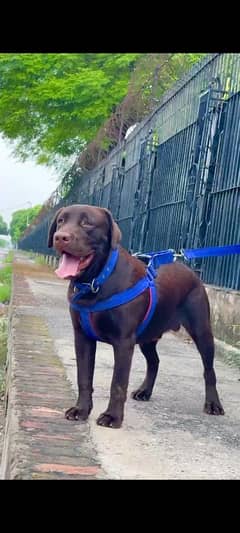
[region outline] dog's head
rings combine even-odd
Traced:
[[[48,247],[54,247],[58,253],[62,256],[60,266],[56,274],[63,278],[71,278],[81,275],[96,259],[102,261],[109,253],[110,249],[116,248],[121,239],[121,232],[108,209],[87,205],[71,205],[62,208],[57,211],[49,229]]]

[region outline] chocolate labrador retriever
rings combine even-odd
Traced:
[[[135,343],[139,344],[147,365],[146,377],[140,387],[131,394],[135,400],[150,400],[159,365],[159,360],[156,349],[157,342],[166,331],[179,329],[182,324],[195,343],[203,362],[206,393],[204,411],[208,414],[223,415],[224,411],[219,399],[216,387],[216,378],[213,366],[214,356],[214,344],[210,321],[209,303],[203,284],[190,268],[177,262],[160,266],[155,276],[146,275],[146,265],[119,245],[121,238],[120,229],[107,209],[86,205],[71,205],[62,208],[57,212],[50,228],[48,247],[53,246],[60,255],[60,265],[56,272],[59,277],[70,279],[68,294],[72,322],[74,330],[79,395],[76,405],[67,410],[65,414],[66,418],[72,420],[86,420],[91,413],[96,344],[97,339],[113,345],[114,355],[114,367],[108,408],[97,419],[98,425],[114,428],[119,428],[122,424],[131,364]],[[152,307],[153,301],[155,294],[155,308]],[[141,324],[147,320],[145,329]]]

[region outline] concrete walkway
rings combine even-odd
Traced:
[[[204,387],[200,357],[193,344],[183,340],[172,334],[166,334],[159,343],[158,349],[161,359],[160,370],[153,396],[150,402],[136,402],[130,398],[130,392],[142,382],[145,371],[144,359],[137,347],[134,355],[125,417],[122,429],[114,430],[97,426],[95,420],[107,406],[112,372],[113,357],[111,347],[98,343],[94,388],[94,408],[87,423],[71,422],[63,419],[64,410],[74,404],[76,392],[76,373],[72,331],[66,298],[67,282],[60,281],[48,267],[36,265],[18,252],[14,269],[14,294],[11,313],[12,332],[9,347],[8,406],[1,476],[5,479],[215,479],[240,479],[240,374],[238,370],[227,366],[220,361],[216,361],[219,394],[226,411],[225,417],[211,417],[203,414]]]

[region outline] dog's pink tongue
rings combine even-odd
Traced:
[[[68,277],[71,276],[73,277],[77,275],[79,266],[79,258],[63,253],[61,257],[60,263],[58,268],[55,271],[58,277],[63,278],[63,279]]]

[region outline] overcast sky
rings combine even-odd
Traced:
[[[43,166],[37,165],[31,162],[20,163],[11,156],[11,150],[5,142],[0,138],[0,213],[6,222],[10,222],[12,213],[17,210],[30,207],[30,203],[33,205],[41,204],[48,199],[51,194],[58,186],[57,176],[49,169]]]

